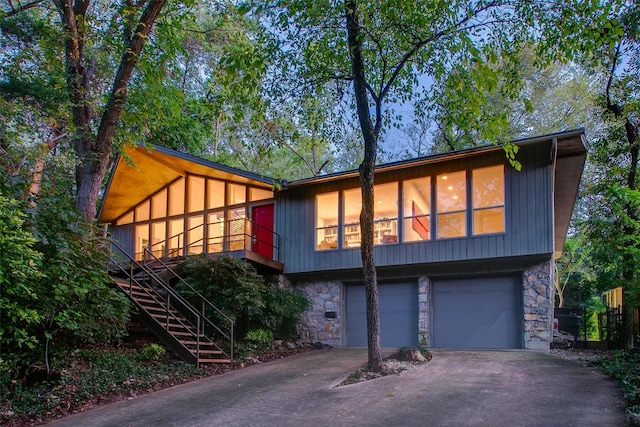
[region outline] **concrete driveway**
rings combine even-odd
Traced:
[[[435,351],[431,362],[404,373],[337,388],[333,386],[366,363],[366,350],[332,349],[315,351],[219,375],[126,401],[115,403],[55,421],[51,426],[181,426],[498,426],[623,426],[622,395],[614,382],[596,370],[546,354],[520,351],[509,352],[491,351]]]

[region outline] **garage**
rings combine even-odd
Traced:
[[[461,349],[518,349],[523,347],[523,337],[522,292],[521,277],[501,277],[440,280],[432,281],[433,335],[432,344],[434,348]]]
[[[381,346],[395,348],[406,346],[416,346],[418,342],[418,288],[417,283],[384,283],[378,285],[381,332]],[[346,339],[348,347],[367,347],[365,288],[363,284],[346,286]]]

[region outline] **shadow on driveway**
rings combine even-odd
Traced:
[[[127,401],[119,402],[55,421],[52,426],[279,426],[616,426],[623,425],[622,395],[615,383],[597,370],[546,354],[521,351],[433,351],[433,361],[402,373],[338,388],[334,386],[366,363],[366,349],[332,349],[314,351],[192,382]]]

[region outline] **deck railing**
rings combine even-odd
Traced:
[[[279,261],[279,234],[246,218],[237,218],[226,221],[221,221],[198,225],[180,233],[171,236],[165,240],[154,243],[135,253],[136,260],[141,261],[150,255],[156,258],[175,257],[202,254],[214,254],[238,251],[251,251],[275,261]]]

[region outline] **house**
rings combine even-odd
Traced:
[[[432,348],[488,349],[548,349],[552,339],[554,262],[561,253],[577,195],[586,156],[586,141],[582,129],[516,141],[521,172],[510,166],[501,147],[490,146],[380,165],[375,174],[374,254],[378,273],[382,347],[426,345]],[[99,222],[110,225],[112,236],[137,260],[150,252],[159,257],[205,253],[227,253],[246,259],[265,271],[281,274],[282,282],[305,293],[313,304],[301,321],[300,330],[303,340],[353,347],[366,347],[365,303],[360,254],[360,191],[357,170],[283,183],[156,146],[153,150],[138,147],[126,149],[131,162],[121,158],[113,170],[100,213]]]

